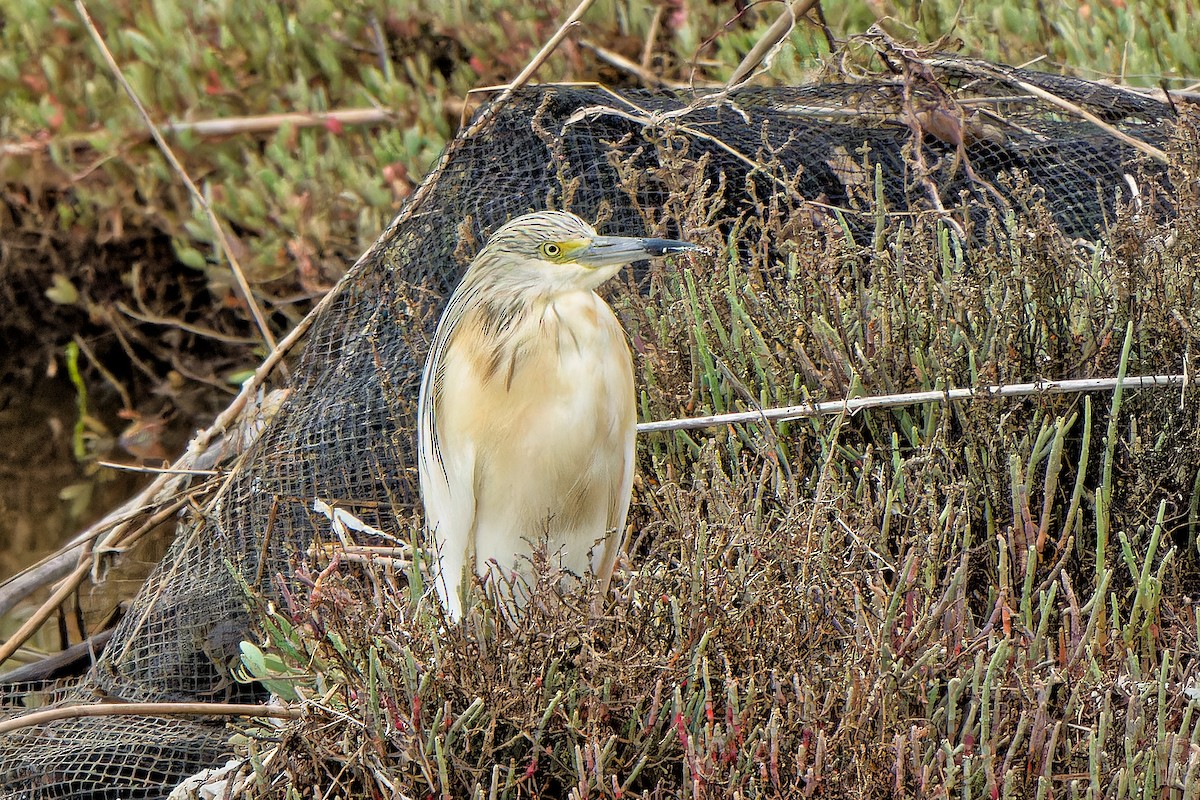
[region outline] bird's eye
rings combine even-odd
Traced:
[[[554,258],[560,255],[563,249],[558,244],[551,242],[543,244],[541,248],[543,254],[550,258]]]

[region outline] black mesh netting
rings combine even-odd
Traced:
[[[237,644],[250,629],[242,588],[231,573],[266,596],[278,596],[280,576],[295,576],[321,521],[312,510],[315,498],[338,504],[372,525],[391,531],[418,506],[413,423],[420,367],[441,306],[470,257],[493,229],[517,214],[550,206],[567,207],[611,234],[682,234],[672,200],[686,192],[707,192],[714,198],[713,219],[727,227],[762,214],[768,198],[788,194],[845,225],[856,238],[870,237],[880,207],[893,214],[936,213],[969,239],[982,234],[981,218],[1010,202],[1017,184],[1041,193],[1065,237],[1097,238],[1130,184],[1126,176],[1162,175],[1162,167],[1111,133],[1041,101],[1002,76],[1015,76],[1087,109],[1120,131],[1157,146],[1166,141],[1171,107],[1126,90],[1025,71],[977,70],[949,65],[922,81],[884,81],[736,91],[729,96],[609,91],[601,88],[549,87],[523,89],[496,110],[485,109],[346,282],[334,303],[314,326],[294,378],[289,400],[219,495],[181,523],[173,549],[138,596],[97,667],[62,702],[92,702],[104,695],[130,700],[254,700],[254,690],[231,679]],[[181,777],[215,764],[227,750],[224,722],[120,718],[62,720],[0,738],[0,781],[8,798],[163,797]],[[5,707],[15,713],[29,699],[10,686]]]

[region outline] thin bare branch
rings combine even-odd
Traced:
[[[1131,377],[1083,379],[986,386],[978,389],[960,388],[941,391],[927,391],[854,398],[810,404],[643,423],[638,425],[638,433],[699,429],[740,423],[773,422],[835,414],[855,414],[862,410],[930,403],[947,403],[959,401],[1005,397],[1023,397],[1036,395],[1105,392],[1121,389],[1179,387],[1185,384],[1187,376],[1179,374]]]
[[[767,60],[774,49],[783,41],[793,28],[797,20],[801,19],[815,5],[818,0],[792,0],[772,25],[768,28],[735,69],[726,83],[726,88],[731,89],[745,82],[763,62]]]
[[[128,464],[101,460],[97,462],[99,466],[126,472],[148,474],[163,474],[197,476],[215,476],[221,474],[217,471],[206,469],[192,469],[184,470],[161,467],[151,467],[142,465]]]
[[[689,88],[689,84],[668,80],[651,72],[639,64],[621,55],[586,39],[581,39],[578,45],[592,52],[602,61],[616,68],[635,76],[643,85],[651,87],[663,87],[675,89],[684,89]],[[705,85],[697,81],[697,85]]]
[[[89,665],[95,663],[95,658],[101,654],[116,630],[115,624],[105,628],[83,640],[60,651],[46,655],[37,660],[11,670],[0,675],[0,685],[12,686],[16,684],[52,681],[59,675],[85,661]]]
[[[371,125],[384,123],[395,119],[395,114],[386,109],[372,108],[360,108],[320,112],[295,112],[231,118],[167,123],[160,126],[164,132],[175,133],[187,132],[204,137],[227,136],[249,133],[273,132],[285,126],[299,128],[327,126],[330,122],[345,125]]]
[[[61,582],[50,598],[37,609],[0,647],[0,665],[8,660],[41,626],[61,603],[76,590],[90,569],[90,562],[85,560],[77,564],[73,572]]]
[[[492,105],[492,109],[497,109],[504,104],[511,95],[527,83],[563,40],[571,28],[576,25],[583,15],[595,1],[593,0],[582,0],[575,9],[521,72],[504,90]]]
[[[210,138],[274,132],[286,125],[296,128],[320,127],[335,123],[345,126],[368,126],[386,123],[394,120],[396,115],[388,109],[374,108],[358,108],[319,112],[296,112],[155,124],[164,133],[187,133],[203,138]],[[92,136],[84,135],[59,138],[33,138],[23,141],[0,144],[0,156],[24,157],[48,151],[53,147],[78,148],[89,148]],[[443,102],[448,112],[457,114],[462,110],[463,102],[457,98],[448,98]],[[153,133],[149,130],[129,133],[130,140],[153,139]]]
[[[152,717],[175,716],[232,716],[289,719],[300,719],[303,715],[302,710],[276,705],[168,702],[154,703],[108,703],[66,706],[31,713],[0,721],[0,734],[64,719],[107,716],[141,716]]]
[[[965,69],[1014,86],[1059,108],[1085,119],[1110,136],[1137,150],[1162,164],[1168,164],[1169,160],[1165,152],[1120,130],[1085,108],[1037,86],[1022,80],[1010,71],[998,69],[992,66],[975,62],[953,62],[958,69]],[[939,62],[935,60],[929,63],[936,66]]]
[[[114,305],[121,313],[133,319],[147,324],[156,325],[182,330],[203,337],[231,344],[254,344],[258,340],[245,337],[228,335],[218,331],[189,323],[181,319],[157,316],[141,311],[136,311],[119,301]]]

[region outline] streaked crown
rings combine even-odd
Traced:
[[[516,217],[505,224],[490,237],[481,255],[503,254],[552,261],[560,261],[574,250],[584,248],[597,234],[593,227],[573,213],[562,211],[540,211]]]

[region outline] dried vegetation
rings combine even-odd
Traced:
[[[1197,539],[1197,395],[1192,390],[913,406],[840,418],[642,437],[630,551],[603,616],[589,616],[587,587],[561,596],[552,565],[542,564],[538,601],[509,621],[484,597],[462,626],[446,626],[420,590],[419,569],[364,568],[336,560],[271,620],[257,674],[311,713],[302,724],[249,730],[243,742],[255,756],[252,796],[302,796],[315,789],[344,796],[525,797],[1187,797],[1197,792]],[[1018,209],[988,218],[968,249],[934,214],[877,218],[876,235],[860,244],[820,209],[774,205],[764,217],[712,220],[713,198],[698,191],[671,210],[698,236],[729,230],[728,247],[710,262],[655,272],[647,294],[619,287],[613,297],[634,337],[647,419],[756,403],[1060,377],[1191,370],[1200,242],[1196,121],[1185,116],[1171,145],[1171,193],[1148,182],[1111,223],[1105,244],[1063,240],[1037,193],[1015,187]]]
[[[589,617],[587,587],[562,597],[549,564],[536,603],[507,623],[485,598],[463,626],[447,628],[420,591],[421,571],[335,559],[264,617],[262,649],[247,648],[246,671],[310,713],[300,724],[243,729],[238,745],[251,755],[247,793],[254,796],[575,797],[1192,797],[1200,753],[1195,707],[1197,550],[1200,474],[1196,392],[1188,391],[913,406],[850,417],[643,437],[628,559],[602,616]],[[1123,209],[1100,244],[1063,240],[1046,209],[1056,200],[1015,185],[1019,206],[958,238],[932,214],[886,217],[864,182],[869,239],[854,241],[843,218],[819,206],[762,197],[763,218],[713,219],[712,186],[678,192],[668,214],[721,248],[711,262],[654,274],[646,295],[627,285],[612,292],[637,349],[644,419],[852,395],[1118,373],[1193,371],[1200,245],[1199,136],[1191,113],[1171,143],[1171,192],[1140,180],[1140,203]],[[465,3],[400,18],[357,6],[328,25],[328,8],[247,3],[195,19],[160,3],[130,24],[100,19],[139,93],[162,115],[214,118],[374,104],[406,114],[379,131],[289,125],[247,141],[179,133],[187,163],[252,255],[252,277],[282,326],[294,321],[296,297],[321,290],[371,241],[452,130],[443,101],[518,69],[552,26],[549,14],[463,17]],[[133,338],[133,352],[200,363],[186,324],[208,323],[201,340],[236,345],[199,378],[218,384],[252,346],[203,222],[149,148],[111,85],[79,65],[79,31],[60,8],[8,0],[0,79],[9,106],[0,161],[6,241],[68,254],[49,262],[73,288],[53,301],[88,321],[126,295],[70,269],[94,242],[146,241],[154,277],[127,259],[108,269],[142,291],[123,318],[97,324]],[[1195,37],[1113,4],[1063,40],[1074,63],[1096,63],[1087,37],[1131,25],[1150,40],[1134,56]],[[44,266],[2,284],[15,304],[56,285]],[[716,43],[718,59],[731,65],[755,34],[736,30]],[[644,43],[645,19],[610,43],[632,54]],[[199,280],[181,282],[163,263],[167,247]],[[995,15],[1001,33],[1027,29],[1003,3]],[[689,58],[700,45],[693,29],[670,41]],[[63,317],[47,313],[19,331],[47,330]],[[564,75],[595,67],[574,49]],[[781,58],[774,75],[796,82],[799,68]],[[150,332],[165,324],[173,338],[160,346]],[[628,8],[615,2],[604,13],[623,20]],[[346,46],[333,58],[324,35]],[[397,52],[399,40],[430,44]]]

